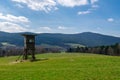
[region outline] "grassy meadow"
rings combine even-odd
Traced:
[[[6,57],[2,58],[1,56],[0,61],[0,80],[120,80],[120,57],[118,56],[110,56],[93,54],[77,53],[54,53],[55,54],[51,53],[47,54],[42,54],[36,55],[36,58],[40,60],[33,62],[28,61],[16,63],[15,60],[16,60],[18,56]]]

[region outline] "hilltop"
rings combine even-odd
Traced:
[[[110,36],[96,33],[88,32],[83,32],[85,33],[71,34],[67,34],[51,33],[42,33],[37,35],[36,38],[36,45],[41,45],[45,46],[43,45],[47,46],[45,45],[52,46],[66,47],[73,46],[96,46],[107,45],[111,45],[117,43],[119,43],[120,42],[120,38],[118,37]],[[14,33],[0,32],[0,43],[5,43],[5,42],[9,44],[19,46],[23,46],[23,37],[20,35],[23,33]],[[1,44],[0,44],[1,46],[3,45]]]

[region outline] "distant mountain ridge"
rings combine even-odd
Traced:
[[[115,37],[106,35],[99,34],[97,33],[87,32],[83,32],[85,33],[73,34],[66,34],[50,33],[45,33],[37,34],[36,39],[36,45],[40,45],[45,44],[56,46],[66,47],[70,46],[66,44],[78,44],[86,46],[94,46],[107,45],[111,45],[116,43],[120,43],[120,39],[119,37]],[[23,37],[20,35],[23,33],[14,33],[0,32],[0,43],[5,42],[7,42],[14,45],[19,46],[23,46]]]

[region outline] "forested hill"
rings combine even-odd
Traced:
[[[41,45],[46,44],[56,46],[61,46],[61,47],[74,45],[78,45],[91,46],[96,46],[105,45],[109,45],[113,44],[118,43],[120,42],[120,38],[111,36],[104,35],[95,33],[87,32],[83,32],[85,33],[73,34],[65,34],[49,33],[42,33],[37,35],[36,38],[36,45]],[[12,33],[0,32],[0,43],[2,43],[4,42],[18,46],[23,46],[23,37],[20,35],[23,33]],[[0,44],[1,45],[3,44]]]

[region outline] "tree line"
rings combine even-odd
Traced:
[[[4,49],[2,48],[0,48],[0,57],[13,56],[19,55],[23,55],[24,51],[24,47],[8,47]],[[64,49],[56,47],[52,48],[54,47],[50,48],[45,48],[41,46],[36,46],[35,52],[36,54],[49,53],[59,53]],[[28,53],[28,55],[29,55],[29,54]]]
[[[116,44],[108,46],[103,46],[89,47],[80,47],[72,48],[68,48],[67,52],[74,52],[87,53],[91,53],[102,54],[107,55],[120,56],[120,43],[116,43]]]
[[[68,52],[72,53],[72,52],[87,53],[94,53],[98,54],[111,55],[120,56],[120,43],[116,43],[116,44],[108,46],[103,46],[89,47],[79,47],[79,46],[75,48],[68,48],[67,50],[65,49],[55,47],[53,48],[54,47],[50,48],[46,48],[39,46],[36,47],[36,54],[47,53],[60,53],[64,51],[65,53],[65,51]],[[5,49],[0,48],[0,55],[1,57],[8,56],[22,55],[24,52],[24,48],[22,47],[23,48],[17,47],[18,48],[14,47],[9,47]]]

